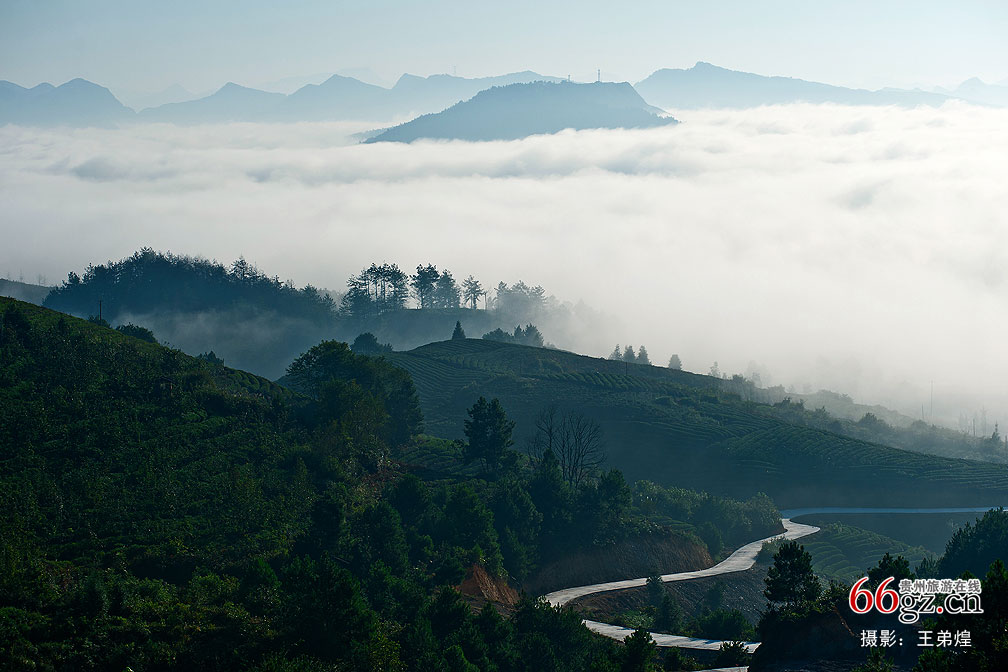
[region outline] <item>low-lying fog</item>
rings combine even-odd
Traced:
[[[866,403],[886,403],[915,416],[930,412],[930,384],[934,384],[935,418],[956,425],[959,414],[986,407],[989,427],[1008,416],[1006,336],[1008,315],[1008,111],[950,104],[936,110],[793,105],[740,111],[682,112],[680,126],[648,130],[570,132],[512,142],[359,145],[348,135],[368,124],[237,125],[187,128],[154,125],[115,130],[0,129],[0,275],[56,280],[91,263],[120,258],[143,246],[211,257],[227,263],[241,255],[279,277],[339,290],[349,275],[373,261],[392,261],[407,269],[428,261],[494,286],[500,280],[540,284],[563,301],[583,301],[615,317],[609,327],[557,345],[589,354],[607,355],[616,343],[646,344],[655,364],[678,352],[686,369],[706,372],[715,360],[726,374],[761,369],[763,383],[835,389]]]

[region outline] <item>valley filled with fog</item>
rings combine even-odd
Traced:
[[[930,420],[933,380],[935,421],[958,427],[960,417],[986,412],[986,434],[1008,417],[1004,362],[1008,233],[1003,225],[1008,193],[1002,178],[1008,155],[1008,111],[951,102],[934,109],[794,104],[742,110],[671,110],[682,124],[654,129],[570,131],[506,142],[434,142],[359,144],[359,133],[377,127],[371,123],[238,124],[184,127],[144,123],[117,129],[0,128],[0,200],[5,218],[0,274],[58,283],[68,272],[127,255],[144,246],[231,261],[241,256],[282,279],[342,291],[349,276],[372,262],[388,261],[406,269],[431,261],[491,287],[501,280],[541,285],[563,302],[583,302],[605,315],[575,335],[544,334],[562,348],[604,357],[617,344],[645,345],[658,365],[678,353],[686,369],[706,373],[715,361],[723,374],[759,372],[762,382],[811,391],[825,387]]]

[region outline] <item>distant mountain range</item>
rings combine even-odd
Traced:
[[[564,81],[524,83],[490,88],[439,113],[423,115],[411,121],[389,129],[365,141],[369,143],[389,141],[410,142],[419,139],[457,139],[473,141],[506,140],[522,138],[532,135],[555,133],[563,129],[616,128],[632,128],[651,127],[678,123],[675,119],[659,115],[664,111],[648,105],[629,83],[573,83]]]
[[[131,119],[135,116],[133,111],[121,104],[109,90],[79,77],[56,87],[48,83],[43,83],[29,89],[7,81],[0,80],[0,123],[35,125],[112,126]]]
[[[220,123],[232,121],[265,122],[326,121],[346,120],[391,123],[441,111],[486,89],[520,83],[542,82],[559,83],[567,80],[526,71],[493,77],[467,78],[444,75],[421,77],[405,74],[389,89],[337,73],[319,84],[307,84],[289,94],[265,91],[228,83],[212,94],[187,100],[187,92],[178,85],[154,94],[129,93],[129,100],[139,107],[144,100],[169,102],[137,112],[123,105],[108,89],[79,78],[56,87],[46,83],[30,88],[0,80],[0,124],[95,126],[114,126],[133,121],[151,121],[183,124]],[[667,110],[747,107],[798,102],[868,105],[939,105],[952,98],[993,106],[1008,106],[1008,87],[971,78],[952,91],[885,89],[874,91],[853,89],[785,77],[772,77],[725,69],[701,61],[689,69],[660,69],[636,85],[636,91],[647,101]]]
[[[648,101],[667,109],[742,108],[799,102],[862,105],[939,106],[950,97],[937,93],[914,90],[884,89],[873,91],[841,87],[785,77],[772,77],[722,68],[705,62],[699,62],[689,69],[660,69],[634,86]]]
[[[392,121],[441,110],[490,87],[536,81],[561,81],[555,78],[528,71],[494,77],[470,79],[445,75],[436,75],[425,78],[404,74],[392,88],[385,88],[340,75],[334,75],[320,84],[309,84],[288,95],[264,92],[229,83],[210,96],[196,100],[144,110],[137,117],[141,120],[194,123],[237,121],[316,121],[339,120]]]

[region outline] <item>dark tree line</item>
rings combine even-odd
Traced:
[[[228,268],[217,262],[201,258],[157,252],[149,248],[144,248],[126,259],[88,267],[82,277],[72,271],[65,282],[49,294],[42,305],[59,311],[82,316],[99,315],[112,322],[120,315],[160,311],[191,312],[234,309],[268,311],[325,325],[333,323],[336,307],[331,297],[308,284],[300,290],[276,277],[271,278],[243,259],[237,260]]]
[[[536,347],[544,347],[544,340],[542,334],[538,328],[533,324],[529,324],[523,328],[519,325],[516,326],[513,333],[506,332],[499,328],[487,333],[482,336],[483,339],[531,346]]]
[[[636,355],[632,346],[628,345],[621,351],[618,343],[612,352],[608,357],[609,360],[620,361],[645,365],[652,365],[648,353],[644,345],[640,346]],[[670,368],[676,368],[671,366],[672,362],[670,360]]]

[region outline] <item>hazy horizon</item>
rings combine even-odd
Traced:
[[[45,81],[57,84],[80,76],[115,90],[152,93],[177,84],[195,93],[215,90],[228,81],[251,86],[315,77],[315,73],[352,72],[386,86],[404,72],[420,75],[449,73],[472,78],[526,70],[591,82],[600,68],[605,80],[637,82],[659,68],[686,68],[699,61],[766,75],[780,75],[857,88],[953,86],[974,76],[993,84],[1008,79],[1008,50],[1002,37],[1008,32],[1008,8],[1002,3],[972,0],[956,4],[895,2],[881,5],[863,0],[832,6],[785,0],[758,6],[736,0],[716,5],[647,2],[617,9],[606,3],[512,3],[507,9],[438,1],[420,6],[398,0],[354,6],[305,0],[281,5],[227,1],[209,5],[188,0],[162,5],[140,5],[122,0],[85,5],[64,0],[46,3],[12,0],[0,7],[0,77],[29,86]]]

